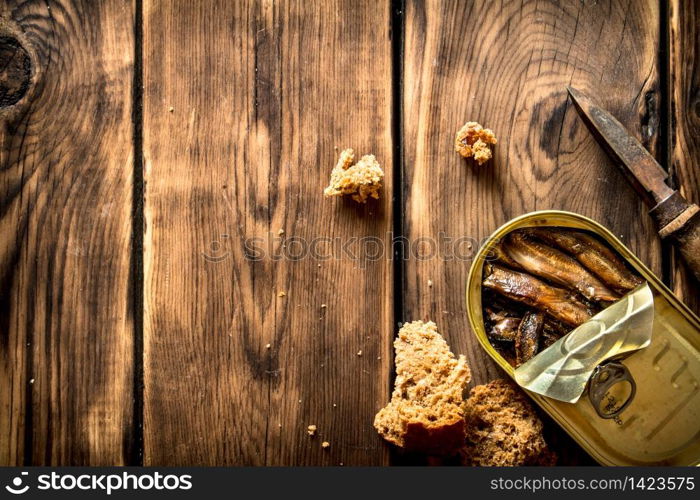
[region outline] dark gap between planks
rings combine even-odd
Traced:
[[[405,21],[405,0],[390,0],[390,23],[392,103],[391,109],[392,137],[392,192],[392,279],[393,321],[391,325],[392,339],[396,337],[399,325],[405,321],[405,306],[404,302],[405,278],[405,257],[403,243],[404,230],[403,217],[405,201],[403,179],[403,76],[404,43]],[[415,463],[413,459],[408,458],[395,448],[391,447],[389,458],[390,465],[411,465]],[[393,341],[392,343],[392,354],[389,361],[389,376],[387,380],[389,394],[391,394],[396,373],[393,358]]]
[[[672,151],[671,136],[671,89],[670,60],[671,55],[670,46],[670,12],[667,0],[659,0],[659,47],[658,56],[660,97],[661,103],[659,107],[659,133],[657,160],[669,175],[669,184],[672,188],[677,189],[671,158]],[[673,252],[670,241],[661,241],[661,260],[662,272],[661,279],[672,291],[674,287]]]
[[[144,337],[143,332],[144,320],[144,292],[143,288],[144,276],[143,258],[145,221],[144,216],[143,131],[143,7],[142,0],[135,0],[134,27],[134,69],[132,85],[132,111],[133,153],[134,163],[132,199],[132,250],[130,260],[130,268],[131,307],[134,325],[133,329],[134,333],[133,346],[134,354],[133,371],[133,409],[132,432],[126,434],[131,436],[131,442],[124,445],[126,460],[129,465],[143,465],[144,432],[143,427],[144,393]]]
[[[390,23],[390,34],[392,69],[392,97],[391,116],[393,148],[392,161],[392,182],[393,186],[392,201],[392,251],[393,303],[394,327],[404,320],[405,311],[403,298],[405,265],[403,261],[404,257],[404,250],[403,245],[393,243],[404,234],[403,219],[403,208],[404,196],[402,168],[403,162],[402,134],[403,130],[402,119],[403,62],[404,6],[404,0],[392,0],[390,6],[391,10]]]

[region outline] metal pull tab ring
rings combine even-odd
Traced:
[[[616,417],[626,409],[632,401],[636,393],[636,384],[629,371],[626,366],[619,362],[614,361],[596,366],[589,383],[589,398],[593,406],[600,417],[606,419],[611,419]],[[631,392],[625,401],[620,405],[613,408],[609,408],[612,402],[604,404],[606,394],[610,388],[619,383],[625,381],[629,383],[631,388]],[[605,413],[604,409],[611,410]]]

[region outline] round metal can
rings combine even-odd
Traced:
[[[672,465],[677,466],[700,465],[700,319],[667,288],[626,246],[607,229],[591,219],[574,213],[561,211],[539,211],[526,214],[509,221],[494,232],[479,250],[473,261],[467,281],[466,296],[467,313],[472,331],[482,346],[510,377],[514,378],[514,369],[490,343],[486,333],[482,312],[482,272],[485,261],[496,244],[512,230],[527,227],[561,227],[587,230],[599,236],[648,282],[654,296],[654,320],[652,340],[649,346],[626,357],[624,363],[632,374],[637,384],[635,399],[616,419],[602,419],[587,397],[575,403],[566,403],[525,391],[545,411],[595,459],[603,465]]]

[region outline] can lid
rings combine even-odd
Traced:
[[[589,381],[599,365],[605,361],[646,347],[650,344],[653,330],[654,306],[653,295],[649,285],[645,283],[626,295],[621,299],[594,316],[516,369],[514,375],[516,382],[522,387],[532,392],[564,402],[576,403],[584,392]]]

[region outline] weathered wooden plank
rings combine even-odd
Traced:
[[[328,260],[294,259],[313,238],[336,238],[340,241],[371,236],[386,245],[391,221],[391,74],[388,2],[325,2],[313,5],[293,2],[168,2],[144,1],[144,144],[146,195],[144,354],[145,385],[144,454],[146,464],[383,464],[389,454],[371,425],[375,411],[388,400],[390,344],[393,337],[390,262],[385,258],[353,260],[338,253]],[[374,153],[387,171],[383,200],[359,208],[349,201],[322,199],[322,192],[339,152],[336,148],[353,147],[359,154]],[[305,430],[312,423],[319,429],[312,439]],[[267,241],[283,258],[272,258]],[[330,247],[327,241],[316,248],[325,254]],[[325,439],[332,444],[327,450],[320,447]]]
[[[32,464],[126,464],[132,451],[133,343],[133,305],[129,304],[132,170],[131,86],[133,70],[133,4],[124,1],[78,2],[66,1],[12,1],[4,3],[0,30],[17,40],[31,60],[31,80],[20,102],[3,101],[0,111],[0,341],[0,461],[3,465]],[[0,44],[2,54],[10,43],[6,37]],[[14,51],[13,60],[24,56]]]
[[[657,59],[659,15],[657,1],[602,2],[508,1],[498,2],[408,1],[406,7],[403,113],[403,160],[405,231],[410,240],[426,237],[437,241],[445,258],[411,259],[406,264],[405,319],[434,318],[456,351],[467,355],[477,384],[501,375],[470,333],[465,312],[464,291],[470,261],[467,241],[458,249],[466,258],[449,260],[450,247],[441,234],[454,240],[465,236],[479,242],[506,221],[523,213],[543,209],[564,209],[590,216],[616,232],[655,272],[660,272],[660,245],[642,204],[588,132],[567,99],[565,86],[570,84],[594,96],[655,151],[657,138],[659,92]],[[462,160],[453,150],[454,133],[465,122],[473,119],[494,130],[499,140],[492,162],[480,167]]]
[[[669,3],[670,55],[669,67],[670,71],[671,126],[669,131],[671,135],[671,159],[670,170],[675,184],[686,198],[695,203],[700,203],[700,35],[700,3],[689,0],[674,0]],[[696,314],[700,314],[700,287],[681,260],[675,259],[673,272],[674,292],[685,301]]]

